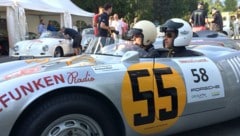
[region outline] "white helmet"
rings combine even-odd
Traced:
[[[182,46],[186,46],[189,45],[190,42],[192,38],[193,34],[192,29],[189,23],[183,20],[184,19],[176,18],[172,18],[174,19],[170,19],[165,22],[160,28],[160,32],[165,32],[169,31],[176,32],[177,36],[174,40],[173,46],[176,47]]]
[[[132,34],[135,35],[139,34],[142,35],[143,39],[143,43],[142,41],[143,46],[147,46],[155,42],[157,36],[157,32],[156,27],[151,21],[146,20],[143,20],[139,21],[135,24],[134,25],[132,29],[129,31],[132,31]]]

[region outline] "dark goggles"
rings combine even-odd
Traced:
[[[174,37],[173,36],[173,33],[171,32],[166,32],[165,35],[165,37],[170,38]]]
[[[141,29],[133,28],[131,29],[127,32],[126,38],[130,40],[131,39],[135,36],[136,37],[142,37],[143,36],[142,31]]]

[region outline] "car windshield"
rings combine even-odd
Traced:
[[[147,52],[143,49],[136,45],[132,44],[132,41],[121,40],[117,43],[110,44],[103,46],[102,47],[101,41],[100,43],[101,38],[94,38],[89,44],[85,52],[85,53],[90,54],[100,54],[116,56],[123,56],[126,52],[131,51],[137,51],[139,53],[139,57],[143,57],[147,55]]]
[[[83,28],[82,35],[92,34],[93,36],[94,32],[93,28],[85,28],[84,30]]]
[[[51,31],[45,31],[47,32],[43,32],[40,37],[41,38],[64,38],[64,36],[61,32],[53,31],[55,32]]]

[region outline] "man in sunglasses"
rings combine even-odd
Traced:
[[[147,55],[143,57],[159,57],[160,55],[156,49],[154,48],[153,43],[155,42],[157,35],[157,30],[155,26],[151,21],[146,20],[142,20],[140,21],[139,21],[135,24],[134,24],[133,28],[131,28],[127,35],[127,37],[131,38],[131,39],[133,42],[133,44],[138,46],[145,50],[147,53]]]
[[[165,55],[165,57],[180,57],[193,56],[197,56],[201,55],[191,50],[187,50],[185,46],[189,45],[190,42],[193,34],[192,29],[189,23],[181,19],[177,18],[173,18],[166,21],[160,28],[160,32],[164,32],[165,34],[163,42],[163,46],[169,50],[168,54]]]

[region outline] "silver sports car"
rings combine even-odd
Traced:
[[[71,57],[32,59],[15,61],[1,64],[0,71],[0,122],[1,120],[0,128],[1,136],[65,136],[69,135],[94,136],[121,136],[168,135],[232,119],[240,116],[240,55],[239,51],[224,47],[203,45],[193,46],[188,49],[203,55],[198,56],[171,58],[144,58],[146,52],[129,42],[124,42],[116,44],[110,45],[104,47],[93,40],[87,49],[85,54]],[[165,50],[158,49],[159,53],[165,52]]]

